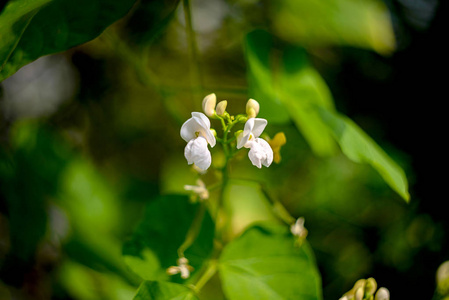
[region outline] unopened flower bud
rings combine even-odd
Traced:
[[[178,265],[187,264],[189,263],[188,259],[184,257],[180,257],[177,261]]]
[[[380,287],[375,296],[375,300],[390,300],[390,294],[388,289],[383,287]]]
[[[202,108],[205,114],[210,117],[214,116],[215,113],[216,97],[215,93],[214,93],[207,95],[203,100],[202,104]]]
[[[223,100],[218,103],[216,107],[216,111],[217,115],[222,116],[224,115],[227,105],[227,101],[225,100]]]
[[[249,119],[250,118],[255,118],[259,112],[260,106],[258,102],[257,101],[253,99],[249,99],[247,102],[246,107],[246,113]]]
[[[366,280],[365,291],[365,293],[369,295],[370,296],[374,295],[374,294],[377,289],[377,283],[374,278],[371,277]]]
[[[446,261],[440,265],[437,271],[436,276],[437,287],[440,294],[444,295],[449,294],[449,261]]]
[[[354,297],[355,300],[363,300],[364,296],[364,289],[363,287],[359,287],[355,292]]]

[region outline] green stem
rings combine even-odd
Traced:
[[[199,207],[197,211],[193,221],[186,235],[186,237],[183,243],[178,249],[178,256],[180,257],[184,257],[184,254],[185,250],[189,248],[193,243],[197,237],[201,228],[201,226],[205,213],[205,204],[202,202]]]
[[[232,138],[228,140],[227,141],[226,143],[228,144],[235,140],[237,138],[235,137]]]
[[[195,285],[195,292],[198,293],[203,287],[215,274],[217,270],[217,260],[215,259],[211,259],[208,264],[207,268],[199,279]]]
[[[216,182],[218,183],[215,183],[207,187],[207,188],[209,192],[214,190],[222,186],[222,183],[220,182]]]
[[[267,190],[263,185],[261,185],[261,189],[266,198],[272,203],[272,208],[274,213],[287,224],[290,225],[294,223],[295,223],[296,219],[292,216],[280,201],[276,198],[270,195]]]
[[[166,93],[162,87],[161,83],[158,79],[158,77],[148,66],[146,62],[148,55],[144,55],[135,51],[116,34],[112,30],[107,30],[101,37],[104,42],[122,59],[133,68],[140,83],[147,88],[152,88],[158,92],[161,96],[161,104],[165,109],[165,110],[177,123],[182,124],[184,120],[175,109],[173,109],[169,102],[164,99]],[[169,87],[170,90],[173,90],[173,87]]]
[[[183,6],[184,14],[186,25],[186,31],[189,47],[191,60],[190,58],[190,66],[192,74],[192,83],[195,99],[197,95],[203,95],[202,86],[202,79],[197,45],[195,33],[193,27],[192,21],[192,17],[190,5],[190,0],[183,0]]]

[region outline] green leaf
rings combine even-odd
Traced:
[[[108,26],[126,14],[135,1],[125,0],[112,1],[106,0],[81,0],[77,1],[65,0],[15,0],[9,2],[0,14],[0,31],[2,35],[0,42],[0,82],[13,74],[21,67],[44,55],[64,51],[70,48],[88,41],[96,37]]]
[[[261,104],[261,110],[259,116],[275,123],[284,123],[291,119],[304,136],[312,149],[317,155],[324,156],[334,153],[336,149],[335,142],[313,106],[318,105],[333,109],[334,105],[330,92],[323,80],[317,72],[309,63],[305,51],[300,48],[291,47],[286,50],[276,50],[270,34],[264,31],[257,30],[248,34],[246,38],[246,56],[248,63],[248,76],[250,96],[256,99]]]
[[[289,47],[283,53],[283,58],[281,70],[279,75],[281,83],[280,88],[285,96],[281,98],[283,103],[290,113],[292,119],[307,141],[315,154],[322,156],[334,154],[337,149],[334,141],[332,137],[329,133],[319,114],[315,110],[316,105],[323,107],[329,110],[334,110],[334,105],[332,97],[327,85],[317,71],[310,65],[305,50],[301,48]]]
[[[224,196],[223,208],[227,218],[225,230],[225,239],[230,240],[239,235],[255,223],[268,221],[275,222],[277,221],[269,201],[264,194],[259,184],[255,182],[242,180],[229,180],[229,181],[225,188],[223,198]]]
[[[285,123],[290,120],[288,112],[281,102],[281,95],[275,81],[275,72],[271,72],[273,67],[271,63],[273,44],[272,37],[267,33],[258,30],[248,34],[245,40],[245,56],[248,67],[248,88],[249,97],[257,100],[262,108],[258,116],[266,119],[270,122],[279,123]]]
[[[279,62],[270,69],[266,68],[255,69],[250,67],[251,76],[257,79],[257,85],[253,86],[256,89],[261,87],[261,98],[266,90],[275,91],[292,120],[308,142],[315,154],[323,156],[335,153],[337,141],[346,157],[356,162],[369,164],[375,168],[386,182],[402,197],[407,201],[409,200],[408,185],[404,172],[375,142],[354,123],[348,119],[338,114],[335,110],[331,94],[326,84],[319,74],[309,63],[304,49],[296,47],[287,47],[281,50],[263,49],[263,47],[272,47],[271,38],[268,33],[261,31],[256,31],[247,35],[247,40],[251,43],[258,41],[260,47],[247,47],[247,56],[251,55],[264,61],[263,66],[269,66],[268,61],[275,61]],[[270,54],[259,56],[251,54],[254,50]],[[276,110],[272,107],[268,113]],[[266,99],[271,99],[268,93]],[[269,75],[270,71],[275,75]]]
[[[136,5],[133,9],[132,15],[127,19],[125,29],[127,33],[124,38],[128,38],[131,41],[140,44],[147,45],[154,41],[164,31],[175,15],[180,0],[170,0],[158,1],[144,0],[136,3]]]
[[[57,139],[48,129],[33,122],[15,122],[10,132],[11,144],[11,152],[0,151],[0,192],[5,198],[8,209],[11,240],[11,254],[23,261],[27,261],[32,258],[37,244],[46,231],[47,207],[48,198],[54,197],[57,193],[58,179],[69,155],[65,152],[65,148],[60,146]]]
[[[250,228],[241,236],[227,245],[224,249],[219,260],[219,270],[225,295],[231,300],[237,299],[278,300],[284,299],[309,300],[322,299],[321,286],[321,279],[310,246],[306,243],[299,248],[294,246],[294,239],[286,226],[267,224]]]
[[[408,202],[410,198],[408,191],[408,183],[404,172],[373,140],[350,119],[337,113],[326,110],[322,108],[317,107],[324,121],[340,146],[344,154],[353,161],[359,163],[365,163],[370,165],[380,174],[387,184],[401,196],[404,200]]]
[[[170,277],[165,273],[168,267],[176,265],[178,257],[178,249],[184,241],[188,230],[193,221],[196,214],[201,209],[200,204],[191,204],[187,196],[177,195],[166,195],[158,198],[151,202],[147,205],[143,219],[129,242],[125,243],[123,250],[126,262],[131,269],[133,271],[144,279],[149,280],[169,280],[172,278],[176,280],[180,276],[174,276]],[[195,270],[199,270],[205,259],[208,258],[213,248],[214,225],[210,215],[204,211],[204,218],[201,225],[201,229],[194,243],[185,252],[185,257],[189,260],[189,264],[194,268],[193,274]]]
[[[133,299],[136,300],[194,300],[199,300],[194,294],[192,290],[183,285],[174,283],[166,282],[148,281],[144,281],[140,286],[137,293]]]
[[[329,0],[325,1],[305,0],[287,0],[283,1],[274,1],[272,11],[274,11],[273,24],[278,35],[289,41],[304,46],[319,46],[344,45],[372,49],[382,54],[389,54],[394,50],[395,46],[394,34],[388,10],[382,1],[372,0]]]

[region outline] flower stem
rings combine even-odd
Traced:
[[[178,249],[178,256],[180,257],[184,257],[184,251],[188,249],[193,243],[197,237],[201,228],[202,223],[205,213],[205,205],[202,201],[198,209],[190,227],[186,235],[186,237],[183,243]]]
[[[183,6],[184,16],[186,24],[186,31],[188,42],[190,54],[190,65],[192,77],[192,81],[194,98],[197,98],[196,95],[203,95],[202,88],[202,79],[198,53],[198,51],[195,33],[193,27],[192,21],[192,17],[190,5],[190,0],[183,0]]]
[[[194,287],[196,293],[200,293],[199,292],[202,288],[215,274],[217,270],[217,260],[215,259],[211,259],[208,263],[207,268],[197,282]]]
[[[280,201],[276,198],[269,194],[266,188],[261,184],[261,189],[266,198],[272,203],[272,208],[274,213],[282,220],[287,224],[290,225],[294,223],[296,219],[292,216]]]

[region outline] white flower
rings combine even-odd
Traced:
[[[295,236],[299,237],[300,238],[304,238],[306,237],[308,232],[306,228],[304,226],[305,220],[303,217],[299,217],[293,225],[291,225],[291,233]]]
[[[193,269],[189,264],[188,266],[188,260],[184,257],[182,257],[177,260],[177,266],[172,266],[170,267],[166,270],[167,274],[172,275],[178,274],[179,273],[181,274],[181,278],[186,279],[190,277],[190,271],[194,270]]]
[[[257,138],[253,141],[249,141],[250,145],[250,150],[248,154],[249,157],[252,163],[259,168],[261,168],[263,164],[264,166],[269,167],[271,164],[273,160],[273,152],[269,144],[265,140],[260,138]]]
[[[250,148],[248,155],[253,165],[257,166],[259,168],[263,166],[269,167],[273,160],[273,152],[269,144],[263,139],[259,137],[263,131],[267,124],[267,120],[259,118],[250,118],[246,123],[243,132],[238,135],[237,140],[237,148],[239,149],[243,147]]]
[[[213,147],[215,146],[216,142],[214,135],[210,127],[210,121],[203,113],[197,112],[192,112],[192,118],[189,119],[182,125],[180,133],[181,136],[187,143],[184,153],[189,165],[193,163],[202,170],[208,169],[211,164],[211,155],[207,146],[209,144]]]
[[[192,185],[185,185],[184,188],[185,190],[192,191],[199,196],[200,200],[204,200],[209,198],[209,193],[204,183],[201,179],[198,179],[196,182],[197,185],[196,186]]]

